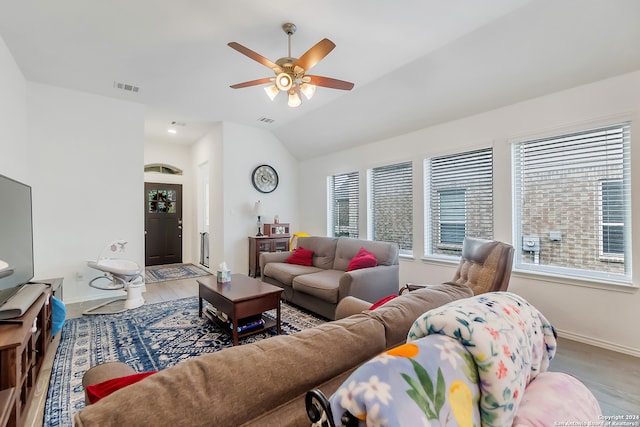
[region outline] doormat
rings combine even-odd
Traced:
[[[60,341],[53,363],[44,414],[43,427],[71,426],[74,414],[84,407],[84,391],[82,385],[82,376],[91,366],[110,361],[121,361],[127,363],[137,372],[165,369],[185,360],[204,354],[216,352],[233,344],[231,337],[218,328],[205,317],[198,317],[198,296],[146,305],[120,313],[105,315],[86,316],[67,320],[61,331]],[[281,302],[281,330],[283,335],[288,335],[325,323],[327,320],[288,303]],[[275,326],[264,332],[240,339],[240,344],[246,344],[268,338],[276,334]],[[276,309],[264,313],[275,320]]]
[[[145,281],[147,284],[173,280],[183,279],[211,275],[211,273],[203,269],[192,264],[169,264],[167,265],[151,266],[145,268]]]

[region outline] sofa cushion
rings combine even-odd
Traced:
[[[393,348],[368,361],[353,372],[329,399],[335,425],[340,425],[342,415],[346,410],[364,423],[355,425],[378,426],[416,426],[421,425],[498,426],[486,420],[482,424],[479,408],[479,385],[475,365],[472,370],[468,368],[473,362],[464,346],[450,337],[438,335],[431,335],[419,340]],[[440,420],[448,420],[440,425]]]
[[[307,266],[312,266],[313,251],[304,249],[303,247],[298,247],[286,261],[286,263]]]
[[[361,247],[357,254],[353,257],[349,263],[346,271],[351,271],[363,268],[368,268],[377,266],[377,261],[374,254],[368,251],[363,247]]]
[[[312,295],[317,298],[328,302],[337,304],[338,300],[340,277],[345,273],[344,271],[330,270],[322,270],[317,272],[298,276],[294,278],[292,286],[295,291]]]
[[[275,263],[271,262],[266,264],[264,268],[263,275],[275,279],[285,285],[292,286],[293,280],[296,276],[313,273],[323,270],[321,268],[310,266],[303,266],[295,264],[283,263]]]
[[[370,241],[352,238],[340,237],[337,242],[335,253],[335,259],[332,268],[338,270],[347,271],[348,266],[352,258],[356,256],[361,247],[363,247],[374,255],[377,261],[378,265],[391,265],[398,264],[398,254],[399,250],[397,244],[385,242]]]
[[[238,426],[260,416],[271,409],[284,404],[367,360],[384,350],[384,328],[379,322],[364,315],[357,315],[334,322],[330,322],[290,335],[281,335],[189,359],[118,391],[76,413],[75,427],[144,425],[165,426]],[[141,404],[140,396],[147,396],[153,404]],[[340,357],[327,357],[327,353],[335,353]]]
[[[333,266],[336,248],[337,238],[323,237],[317,236],[298,237],[298,245],[314,252],[313,261],[313,266],[325,269],[331,269]]]
[[[305,400],[306,392],[296,398],[287,402],[280,406],[270,410],[258,418],[252,420],[247,423],[240,427],[279,427],[288,426],[292,427],[303,426],[308,426],[310,422],[306,409]],[[337,389],[351,374],[358,367],[356,366],[335,377],[315,388],[320,390],[326,396],[331,396]]]
[[[567,374],[559,372],[541,372],[529,384],[526,389],[516,413],[513,424],[514,427],[536,426],[548,426],[557,425],[559,420],[565,421],[569,425],[587,425],[586,421],[596,422],[601,419],[602,413],[598,401],[586,386],[575,378]],[[575,422],[571,424],[567,422]]]
[[[402,295],[386,303],[377,309],[365,313],[370,316],[379,320],[385,325],[385,331],[388,347],[392,347],[405,342],[409,331],[415,320],[424,313],[452,301],[473,296],[473,292],[467,285],[449,284],[432,285]]]
[[[398,294],[392,294],[390,295],[382,298],[374,303],[369,309],[370,310],[374,310],[395,298],[399,296]]]
[[[85,388],[87,400],[92,404],[122,388],[137,382],[157,372],[158,371],[150,371],[146,372],[138,373],[113,378],[96,384],[87,385]]]

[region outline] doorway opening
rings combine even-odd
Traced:
[[[153,183],[145,182],[145,265],[149,266],[178,263],[182,263],[182,184]]]

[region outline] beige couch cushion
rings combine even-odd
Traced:
[[[116,392],[79,412],[74,419],[76,427],[150,425],[157,426],[236,426],[247,422],[295,398],[364,362],[385,349],[384,326],[368,316],[361,314],[335,322],[331,322],[287,336],[278,336],[187,360]]]
[[[338,239],[336,247],[335,259],[333,265],[333,269],[346,271],[350,261],[358,252],[361,247],[374,254],[376,258],[378,265],[391,265],[398,264],[398,254],[399,250],[397,244],[391,244],[386,242],[368,241],[343,237]]]
[[[242,425],[242,427],[248,426],[263,427],[292,427],[307,426],[311,424],[308,416],[306,412],[305,399],[306,393],[305,393],[279,407],[273,409],[256,419],[254,419],[247,423]],[[319,389],[326,397],[330,397],[348,378],[357,368],[357,366],[331,379],[325,383],[315,388]]]
[[[297,277],[293,280],[293,289],[300,292],[312,295],[317,298],[332,303],[337,304],[338,300],[340,277],[346,272],[335,270],[321,270],[314,273],[302,275]]]
[[[399,344],[406,342],[408,332],[414,321],[425,312],[450,302],[456,300],[473,296],[473,292],[467,285],[449,284],[430,285],[426,288],[413,291],[402,295],[388,302],[376,309],[367,313],[382,322],[385,326],[385,331],[388,348],[393,347]]]
[[[270,262],[265,265],[263,275],[275,279],[285,285],[292,286],[293,279],[297,276],[322,271],[321,268],[310,266],[303,266],[295,264]]]
[[[305,249],[314,251],[313,258],[313,266],[323,269],[331,269],[334,261],[337,238],[334,238],[315,236],[298,237],[298,247],[302,247]]]

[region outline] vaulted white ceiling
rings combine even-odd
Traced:
[[[640,69],[640,0],[458,0],[409,0],[398,2],[379,0],[268,1],[131,0],[0,0],[0,34],[28,80],[146,104],[145,138],[151,141],[170,141],[189,145],[219,121],[228,121],[271,130],[298,159],[305,159],[429,126],[627,72]],[[292,39],[292,55],[298,57],[325,36],[338,46],[313,69],[312,73],[356,83],[352,92],[319,87],[313,99],[296,108],[287,107],[283,94],[271,102],[260,86],[234,90],[229,85],[273,75],[269,69],[226,46],[233,40],[274,61],[287,55],[287,37],[280,25],[292,21],[298,28]],[[136,85],[140,90],[136,93],[115,88],[114,82]],[[178,122],[177,135],[166,133],[171,122]]]

